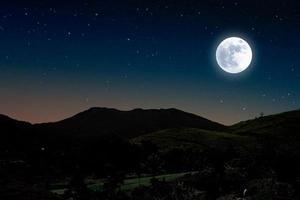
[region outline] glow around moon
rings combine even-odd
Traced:
[[[239,73],[243,71],[248,68],[251,62],[252,58],[252,52],[251,48],[248,43],[244,40],[240,38],[236,37],[231,37],[222,41],[217,48],[216,53],[216,59],[219,66],[225,71],[229,73]]]

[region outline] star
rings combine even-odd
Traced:
[[[291,71],[294,72],[295,70],[294,66],[293,68],[292,66]]]

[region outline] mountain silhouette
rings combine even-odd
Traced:
[[[218,130],[225,129],[225,126],[196,115],[172,108],[170,109],[150,109],[146,110],[142,109],[136,109],[129,111],[121,111],[116,109],[106,108],[100,108],[94,107],[61,121],[50,123],[37,124],[34,126],[41,130],[58,134],[68,134],[76,136],[91,136],[107,134],[116,134],[122,136],[131,138],[134,137],[162,129],[185,127],[200,128],[210,130]]]
[[[16,120],[4,115],[0,115],[0,150],[1,152],[6,151],[8,147],[9,148],[14,147],[12,148],[16,150],[20,147],[27,141],[32,138],[32,126],[30,123]]]
[[[13,138],[18,135],[22,135],[29,132],[32,127],[32,125],[31,124],[27,122],[21,121],[16,120],[4,115],[0,115],[0,132],[3,134],[0,134],[0,137],[2,141],[6,139],[4,138]]]
[[[0,126],[2,129],[3,131],[4,129],[7,130],[14,129],[22,127],[29,127],[31,124],[27,122],[16,120],[4,115],[0,114]]]
[[[94,107],[77,114],[69,118],[56,122],[36,124],[31,124],[27,122],[16,120],[4,115],[0,115],[0,121],[1,137],[4,142],[4,138],[13,138],[23,136],[26,134],[38,133],[38,136],[42,137],[46,135],[49,137],[52,135],[77,136],[94,136],[108,134],[116,134],[125,137],[131,138],[161,130],[177,128],[195,128],[207,130],[231,132],[241,134],[253,134],[276,133],[281,134],[290,132],[299,133],[300,127],[300,110],[296,110],[267,116],[241,122],[229,127],[223,125],[209,120],[202,117],[173,108],[169,109],[136,109],[129,111],[121,111],[117,109]]]

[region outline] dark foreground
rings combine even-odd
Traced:
[[[174,109],[162,110],[138,110],[123,112],[111,109],[94,108],[67,119],[56,123],[35,125],[10,119],[4,116],[0,116],[0,200],[72,200],[96,200],[100,199],[125,200],[192,200],[196,199],[205,200],[215,199],[224,200],[238,199],[257,200],[292,200],[300,199],[300,111],[294,111],[271,116],[261,117],[229,127],[224,126],[197,116]]]

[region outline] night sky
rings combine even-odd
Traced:
[[[22,120],[37,122],[56,121],[75,114],[91,107],[111,107],[123,110],[138,108],[169,108],[173,107],[197,114],[215,121],[227,124],[231,124],[258,116],[260,112],[271,114],[299,108],[300,96],[300,1],[209,1],[189,0],[183,1],[109,0],[68,2],[64,1],[44,1],[40,0],[21,3],[0,3],[0,113]],[[221,70],[216,63],[215,54],[217,45],[224,39],[231,36],[237,36],[246,40],[252,48],[253,58],[250,68],[239,74],[230,74]]]

